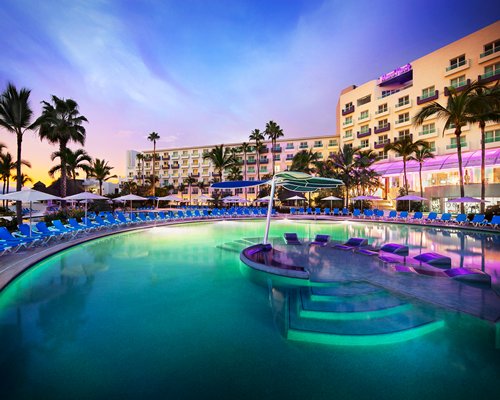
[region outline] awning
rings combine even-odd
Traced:
[[[458,155],[454,153],[446,155],[440,155],[425,161],[422,168],[422,171],[435,171],[453,169],[458,169]],[[403,174],[403,161],[397,161],[395,162],[385,162],[376,164],[371,168],[383,176]],[[463,152],[462,155],[463,168],[477,167],[481,165],[481,150],[471,152]],[[500,148],[494,149],[487,149],[485,155],[485,165],[488,166],[500,165]],[[419,172],[419,163],[412,161],[406,163],[407,172]]]

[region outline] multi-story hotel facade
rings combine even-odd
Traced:
[[[274,172],[284,171],[290,168],[294,155],[303,150],[312,149],[319,154],[319,160],[326,160],[330,154],[338,151],[339,143],[337,138],[330,136],[319,136],[317,137],[289,138],[281,138],[276,141],[276,145],[273,149],[270,141],[263,141],[263,148],[258,156],[252,146],[251,151],[246,153],[246,161],[244,160],[245,156],[239,149],[243,143],[232,143],[223,145],[230,149],[236,149],[236,156],[241,165],[243,176],[248,180],[258,180],[258,178],[272,173],[272,156],[274,160]],[[155,174],[159,180],[159,186],[172,185],[176,187],[185,182],[189,175],[203,183],[204,188],[200,190],[194,184],[191,190],[194,199],[200,193],[207,194],[211,192],[209,186],[214,177],[219,177],[211,161],[202,157],[216,145],[204,145],[202,146],[173,148],[165,149],[157,149],[157,159],[155,163]],[[137,159],[137,151],[129,150],[127,154],[127,180],[134,180],[141,183],[142,176],[149,177],[152,173],[152,150],[142,152],[146,157],[143,168],[142,163]],[[247,195],[249,200],[254,200],[258,193],[254,188],[247,188]],[[188,198],[188,191],[186,188],[183,192],[184,199]],[[235,193],[243,193],[240,189]],[[259,164],[259,171],[257,171],[257,164]],[[226,170],[224,177],[228,175]]]
[[[374,168],[381,174],[383,182],[382,196],[390,200],[398,196],[398,190],[402,185],[403,162],[396,154],[384,152],[384,145],[410,135],[414,141],[421,139],[429,143],[436,158],[423,163],[423,185],[426,198],[433,199],[432,208],[443,210],[450,206],[446,204],[447,198],[460,196],[456,138],[453,127],[444,131],[445,121],[436,117],[428,118],[422,126],[413,126],[413,118],[422,107],[434,101],[446,106],[449,93],[448,87],[454,87],[456,91],[464,90],[473,80],[492,85],[500,79],[500,20],[493,24],[416,60],[410,62],[376,79],[357,86],[352,85],[341,92],[337,106],[337,131],[340,135],[340,143],[378,152],[380,159]],[[467,196],[480,196],[480,144],[481,137],[478,125],[462,126],[462,156],[464,163]],[[494,202],[500,201],[500,123],[488,123],[486,129],[486,159],[487,197]],[[411,161],[407,164],[410,189],[419,192],[420,186],[418,174],[419,164]]]
[[[264,142],[266,150],[260,154],[260,176],[271,173],[271,157],[275,157],[275,172],[290,168],[293,157],[298,151],[311,148],[320,153],[323,160],[345,144],[355,147],[378,152],[380,159],[374,167],[380,173],[382,188],[379,194],[390,202],[399,195],[398,190],[402,185],[403,162],[396,154],[383,152],[385,144],[410,135],[414,141],[420,139],[429,143],[436,158],[424,162],[422,178],[425,198],[431,199],[431,209],[446,210],[451,206],[445,200],[459,195],[456,141],[453,128],[444,130],[445,121],[436,117],[428,118],[422,126],[415,127],[412,122],[415,115],[422,107],[435,100],[446,107],[448,87],[452,86],[458,91],[465,89],[471,81],[477,80],[486,84],[495,84],[500,79],[500,21],[497,22],[418,59],[410,62],[376,79],[357,86],[351,85],[340,93],[336,109],[337,125],[335,134],[315,137],[280,138],[275,149],[271,149],[271,142]],[[203,154],[215,146],[206,145],[202,146],[164,149],[157,150],[159,157],[154,167],[161,187],[170,184],[176,186],[190,175],[208,185],[215,171],[210,162],[203,159]],[[480,196],[480,131],[477,125],[462,126],[462,156],[464,164],[467,196]],[[487,184],[486,195],[491,205],[500,201],[500,123],[488,123],[486,129],[486,172]],[[127,179],[140,181],[143,172],[133,150],[127,153]],[[247,180],[257,179],[255,151],[247,154],[246,164],[242,164]],[[411,161],[407,166],[410,189],[418,193],[420,189],[417,163]],[[144,175],[149,176],[152,171],[152,161],[145,161],[144,166]],[[227,148],[239,147],[242,143],[229,143]],[[249,189],[249,199],[255,198],[254,190]],[[152,156],[152,150],[146,150],[143,154]],[[237,156],[243,161],[243,153]],[[193,195],[199,191],[194,188]]]

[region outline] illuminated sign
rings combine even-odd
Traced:
[[[390,72],[383,75],[378,79],[378,83],[380,84],[404,74],[412,70],[412,67],[409,63],[396,69]]]

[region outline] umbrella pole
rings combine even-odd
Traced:
[[[271,186],[271,190],[270,199],[268,205],[268,209],[266,219],[266,224],[265,233],[264,237],[263,244],[268,244],[268,239],[270,224],[271,215],[272,211],[273,201],[275,193],[275,179],[273,178]]]

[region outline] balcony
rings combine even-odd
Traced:
[[[354,139],[353,135],[351,134],[352,135],[344,136],[341,138],[345,141],[349,141]]]
[[[299,149],[308,149],[308,145],[307,144],[303,145],[301,144],[299,147]]]
[[[202,176],[210,176],[210,173],[208,171],[204,171],[203,173],[202,171]]]
[[[354,125],[354,123],[352,119],[350,120],[346,120],[348,121],[343,122],[342,126],[345,127],[349,127]]]
[[[170,160],[170,156],[161,156],[161,158],[159,158],[163,161],[167,161]]]
[[[382,142],[375,142],[374,144],[374,148],[377,149],[384,148],[386,144],[390,143],[390,139],[387,140]]]
[[[456,149],[457,147],[457,143],[452,143],[447,145],[446,144],[446,149],[449,150]],[[461,143],[461,148],[466,148],[468,147],[468,143],[463,141]]]
[[[361,116],[358,117],[358,121],[367,121],[371,119],[369,112],[368,114]]]
[[[265,164],[269,163],[269,159],[265,158],[266,159],[260,159],[259,164]]]
[[[355,107],[353,104],[352,106],[348,108],[342,109],[342,116],[343,116],[353,113],[355,111]]]
[[[181,157],[183,159],[189,158],[190,157],[189,153],[184,153],[186,154],[182,154]]]
[[[409,135],[402,136],[398,137],[400,136],[394,138],[394,142],[397,142],[405,138],[405,137],[409,137],[412,141],[413,139],[413,134],[409,134]]]
[[[262,148],[259,152],[259,154],[269,153],[267,152],[269,152],[269,148],[267,147]]]
[[[369,129],[365,132],[357,132],[357,138],[362,138],[367,137],[371,135],[371,128]]]
[[[375,112],[375,118],[378,118],[389,114],[390,108],[391,107],[387,107],[387,109],[383,110],[379,110]]]
[[[172,155],[171,158],[172,160],[176,160],[180,158],[179,157],[178,155]]]
[[[489,50],[485,52],[480,54],[479,63],[479,64],[490,61],[490,60],[494,59],[499,56],[500,56],[500,47],[498,47]]]
[[[282,152],[282,148],[280,147],[274,147],[276,148],[272,148],[272,152],[275,153],[280,153]]]
[[[388,131],[390,130],[390,123],[387,124],[383,126],[375,127],[374,128],[374,133],[376,134]]]
[[[191,176],[195,178],[199,178],[200,177],[200,173],[192,173]]]
[[[396,120],[394,124],[395,128],[398,128],[409,125],[411,124],[411,120],[409,118],[406,120]]]
[[[412,100],[410,100],[406,102],[396,103],[395,108],[395,109],[399,111],[400,110],[406,109],[412,107]]]
[[[444,134],[446,135],[455,134],[455,125],[444,130]],[[466,124],[461,126],[461,132],[465,132],[470,130],[470,125],[468,124]]]
[[[478,76],[478,82],[484,84],[495,81],[500,79],[500,71],[496,70]]]
[[[470,61],[471,60],[467,59],[458,63],[451,65],[447,67],[446,68],[444,75],[446,76],[454,74],[462,71],[470,67]]]
[[[254,165],[256,164],[256,160],[247,160],[246,163],[248,165]]]
[[[424,130],[418,133],[418,136],[423,139],[430,138],[438,136],[439,131],[435,128],[427,130]]]
[[[179,169],[180,167],[180,165],[178,165],[174,164],[169,167],[172,169]]]
[[[286,161],[292,161],[294,157],[294,155],[292,154],[288,154],[286,158]]]
[[[460,92],[464,90],[470,85],[471,81],[470,79],[467,79],[465,82],[458,86],[449,86],[453,88],[456,93]],[[444,94],[445,96],[449,96],[450,92],[448,87],[445,87],[444,90]]]
[[[439,91],[437,90],[436,89],[432,95],[422,96],[418,96],[417,99],[417,105],[425,104],[426,103],[432,101],[437,100],[439,96]]]
[[[289,146],[287,145],[286,149],[287,151],[292,150],[294,150],[294,146],[292,145],[293,146]]]

